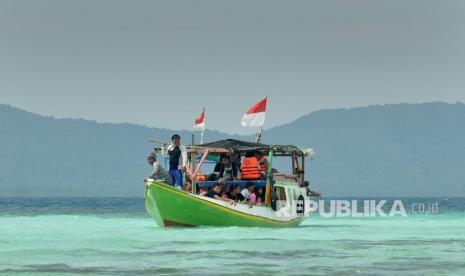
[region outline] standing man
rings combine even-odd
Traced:
[[[169,170],[168,172],[173,181],[173,185],[178,189],[182,189],[182,171],[185,171],[187,164],[187,151],[185,147],[180,143],[181,138],[178,134],[174,134],[171,139],[172,139],[172,144],[168,146],[165,142],[162,147],[162,153],[164,157],[169,159]]]

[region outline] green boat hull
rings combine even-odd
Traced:
[[[157,222],[160,226],[232,226],[255,227],[291,227],[296,226],[301,223],[304,217],[299,217],[285,221],[272,219],[234,210],[207,200],[201,198],[159,182],[154,182],[146,186],[145,197],[145,206],[147,211]]]

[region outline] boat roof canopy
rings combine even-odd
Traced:
[[[194,149],[202,149],[209,148],[211,153],[226,153],[234,151],[237,151],[241,153],[245,153],[249,151],[259,150],[263,152],[264,154],[268,154],[271,148],[273,151],[273,155],[278,156],[291,156],[294,154],[298,156],[303,156],[307,155],[307,152],[296,146],[292,145],[270,145],[258,143],[250,142],[243,141],[234,139],[226,139],[200,145],[196,145]]]

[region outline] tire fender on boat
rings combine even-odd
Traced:
[[[297,200],[296,211],[297,215],[300,216],[304,216],[305,212],[305,200],[302,194],[300,194]]]

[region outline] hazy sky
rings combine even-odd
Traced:
[[[311,1],[230,0],[192,1],[83,1],[10,1],[0,0],[0,103],[6,103],[38,113],[60,117],[79,117],[111,122],[131,122],[160,127],[191,129],[195,117],[207,106],[207,127],[228,132],[251,132],[240,125],[242,114],[257,100],[268,94],[269,100],[266,128],[287,122],[309,112],[325,108],[361,106],[371,104],[436,101],[465,101],[465,0],[376,1],[331,0]]]

